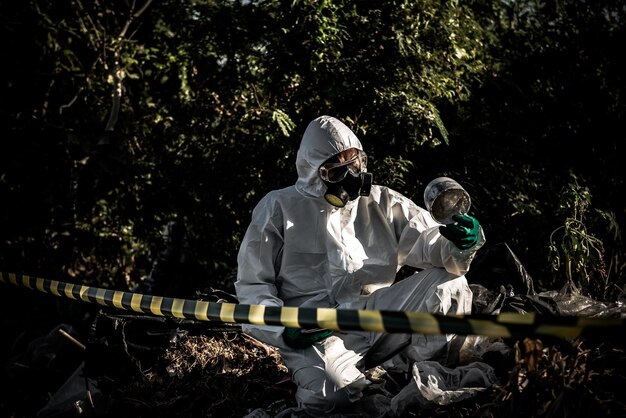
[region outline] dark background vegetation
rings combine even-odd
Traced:
[[[533,277],[536,290],[559,289],[570,281],[594,299],[616,300],[625,285],[625,263],[620,228],[624,221],[624,179],[625,74],[622,59],[626,37],[626,5],[620,0],[495,1],[337,1],[122,0],[2,1],[0,27],[2,33],[0,103],[0,270],[127,291],[148,274],[162,244],[162,230],[169,221],[182,220],[188,228],[191,247],[204,272],[205,286],[231,291],[237,249],[255,204],[267,191],[295,183],[295,153],[307,122],[322,114],[334,115],[348,124],[362,139],[376,183],[387,185],[422,203],[423,188],[434,176],[449,175],[465,186],[473,198],[472,212],[485,228],[489,245],[506,241]],[[44,331],[60,320],[77,320],[76,305],[2,284],[2,312],[6,323],[4,341],[11,342],[26,328]],[[3,346],[3,355],[16,348]]]

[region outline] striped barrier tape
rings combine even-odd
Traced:
[[[600,318],[540,315],[532,313],[524,314],[505,312],[498,315],[448,315],[406,311],[393,311],[355,310],[322,308],[276,307],[213,302],[148,295],[80,285],[12,273],[0,272],[0,282],[21,286],[57,296],[145,314],[203,321],[217,321],[225,323],[238,323],[309,328],[324,328],[336,330],[362,330],[374,332],[430,334],[480,335],[506,338],[532,336],[546,336],[572,339],[580,337],[589,338],[624,338],[625,322],[620,318]]]

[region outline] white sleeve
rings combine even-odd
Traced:
[[[278,211],[274,211],[273,199],[267,196],[261,200],[252,213],[252,219],[240,246],[237,259],[238,265],[237,279],[235,283],[235,290],[240,303],[250,305],[260,305],[282,307],[284,302],[277,296],[276,279],[276,273],[282,252],[283,243],[282,224],[282,214]],[[242,330],[263,342],[278,347],[284,346],[281,335],[285,327],[279,326],[268,326],[247,324],[242,326]]]
[[[449,273],[459,276],[466,273],[476,253],[485,244],[485,237],[481,226],[478,241],[471,249],[461,250],[439,233],[440,224],[435,221],[427,210],[421,209],[410,221],[401,235],[399,246],[399,262],[416,268],[425,268],[438,267],[445,268]]]

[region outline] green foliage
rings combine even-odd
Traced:
[[[122,287],[132,284],[151,267],[164,225],[175,218],[186,222],[195,252],[210,275],[207,284],[229,287],[238,247],[255,203],[269,190],[296,182],[294,162],[301,135],[309,121],[322,113],[339,117],[351,126],[363,142],[376,182],[398,189],[421,203],[420,185],[439,175],[451,175],[469,188],[474,205],[472,209],[486,229],[489,242],[509,241],[534,273],[549,282],[546,250],[550,233],[563,217],[550,210],[570,171],[588,180],[597,206],[616,214],[616,225],[624,214],[612,193],[623,188],[616,128],[624,125],[623,72],[616,64],[626,21],[623,7],[611,0],[581,5],[572,0],[552,4],[527,1],[505,2],[314,0],[236,2],[228,0],[198,1],[31,1],[3,3],[1,31],[8,41],[2,57],[6,73],[2,93],[3,140],[0,144],[0,200],[12,203],[1,208],[1,268]],[[612,265],[619,283],[623,262],[618,246],[607,248],[603,250],[618,257]]]
[[[410,172],[414,165],[412,162],[401,157],[397,158],[386,156],[381,162],[374,161],[372,170],[368,166],[368,171],[373,171],[374,182],[377,184],[382,184],[397,190],[404,190],[408,186],[405,180],[406,174]]]
[[[563,222],[562,214],[557,213],[561,189],[570,182],[569,172],[585,179],[594,196],[594,206],[600,210],[615,213],[617,224],[623,224],[623,205],[618,191],[624,187],[621,170],[623,146],[620,135],[626,108],[620,101],[625,86],[623,72],[618,70],[620,40],[624,35],[625,10],[622,3],[609,0],[589,4],[567,0],[554,2],[519,1],[511,2],[474,2],[475,12],[480,25],[490,28],[489,51],[494,60],[491,74],[472,90],[472,99],[458,107],[439,109],[449,131],[451,146],[432,151],[423,170],[434,175],[438,171],[453,171],[471,187],[475,211],[486,228],[488,242],[507,241],[520,257],[540,289],[562,286],[566,279],[561,271],[553,271],[545,261],[551,231]],[[620,242],[596,235],[604,243],[606,254],[623,254]],[[610,281],[623,284],[623,269],[617,268]],[[614,260],[613,265],[624,265],[623,256],[616,256],[623,261]],[[594,222],[590,216],[585,222]]]
[[[561,204],[558,212],[565,216],[564,224],[553,231],[550,236],[549,261],[553,271],[562,272],[570,283],[576,284],[586,292],[598,298],[604,299],[609,288],[609,275],[605,261],[607,257],[602,240],[590,232],[587,226],[591,202],[591,191],[586,187],[580,185],[577,177],[572,174],[571,181],[560,194]],[[599,212],[600,216],[609,221],[608,226],[608,232],[613,231],[616,238],[619,234],[619,230],[612,214],[605,212]]]

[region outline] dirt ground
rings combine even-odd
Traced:
[[[294,386],[276,350],[242,333],[238,325],[212,323],[103,312],[87,304],[74,303],[62,309],[47,294],[39,297],[18,289],[16,293],[26,295],[29,307],[8,291],[3,294],[3,362],[0,370],[4,388],[0,393],[0,417],[134,417],[244,417],[257,409],[257,418],[273,417],[294,406]],[[505,417],[509,418],[546,417],[626,417],[626,356],[623,336],[606,335],[606,338],[568,340],[531,338],[502,340],[514,354],[506,359],[491,358],[484,360],[494,367],[500,382],[474,397],[458,403],[426,409],[416,407],[408,409],[402,417]],[[383,373],[369,376],[378,392],[396,393],[407,382]],[[46,316],[53,308],[72,318],[85,317],[83,329],[56,322]],[[354,413],[346,416],[370,416],[368,405],[355,405]],[[28,321],[20,313],[26,309],[30,312]]]
[[[180,324],[173,329],[171,323],[117,317],[113,319],[107,317],[98,325],[100,338],[82,348],[65,336],[62,351],[90,377],[93,384],[91,394],[79,403],[67,403],[60,409],[42,409],[55,394],[48,389],[64,383],[59,379],[55,382],[39,368],[51,366],[37,361],[34,352],[10,359],[3,367],[10,387],[2,404],[3,416],[14,417],[39,416],[69,417],[73,416],[142,417],[243,417],[257,409],[264,411],[259,417],[275,416],[294,405],[294,387],[277,351],[243,334],[237,325]],[[623,345],[619,340],[546,340],[528,339],[503,341],[513,349],[514,356],[505,362],[490,362],[496,369],[500,382],[473,398],[454,404],[427,409],[411,408],[403,417],[626,417],[626,356]],[[397,380],[383,373],[373,378],[376,387],[392,392],[399,389]],[[361,412],[344,416],[367,416],[367,406],[354,405]],[[53,329],[55,335],[71,334],[71,329]],[[58,355],[56,367],[60,368],[61,360]],[[50,341],[39,346],[50,348]]]
[[[114,392],[111,412],[134,410],[136,416],[216,416],[243,416],[257,408],[262,408],[272,416],[293,404],[293,385],[287,379],[286,370],[276,351],[238,333],[219,332],[213,335],[189,336],[170,346],[159,359],[159,367]],[[626,417],[626,358],[624,347],[604,342],[579,341],[543,343],[539,340],[526,339],[512,342],[516,355],[508,370],[499,370],[502,382],[476,397],[460,403],[428,410],[415,409],[407,412],[407,417],[599,417]]]

